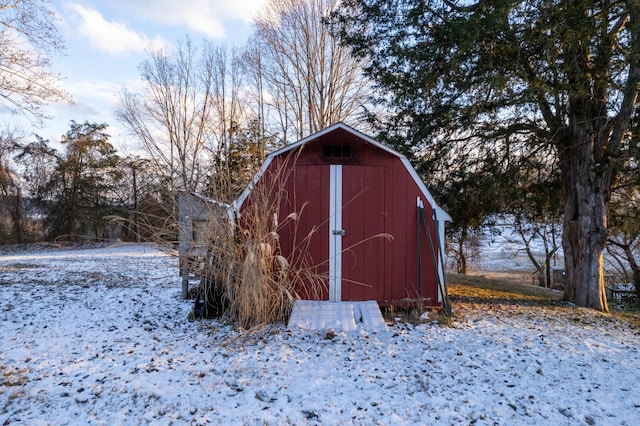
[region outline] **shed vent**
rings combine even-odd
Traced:
[[[323,156],[330,158],[351,158],[351,145],[325,145],[323,148]]]

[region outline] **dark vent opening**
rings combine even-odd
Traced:
[[[325,145],[323,151],[324,156],[330,158],[351,158],[351,145]]]

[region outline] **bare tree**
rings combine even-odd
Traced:
[[[247,84],[246,97],[248,104],[256,116],[254,120],[258,127],[259,131],[259,138],[263,141],[267,139],[267,126],[266,122],[268,110],[265,88],[265,81],[263,59],[263,53],[257,38],[254,36],[247,42],[246,47],[240,58],[240,65]],[[264,145],[261,150],[261,160],[264,160],[265,154]]]
[[[140,207],[142,199],[150,192],[157,191],[157,182],[155,179],[157,175],[148,159],[139,158],[139,156],[130,154],[121,159],[120,166],[127,170],[123,175],[123,179],[120,186],[120,196],[128,210],[128,220],[124,221],[124,238],[141,242]]]
[[[49,146],[49,141],[43,139],[35,134],[35,141],[22,143],[26,136],[20,135],[14,140],[19,143],[14,146],[13,166],[15,174],[18,176],[16,190],[18,204],[14,204],[15,225],[23,225],[14,233],[16,242],[39,241],[45,238],[42,216],[48,200],[48,193],[46,185],[57,164],[56,150]]]
[[[19,148],[18,139],[14,133],[10,132],[3,132],[0,136],[0,243],[11,242],[22,243],[22,224],[23,220],[22,197],[20,181],[15,165],[12,161],[12,157]]]
[[[609,232],[606,249],[608,257],[604,260],[608,261],[610,267],[614,270],[628,282],[633,282],[637,295],[640,296],[640,175],[637,165],[637,153],[626,166],[626,171],[616,183],[614,188],[609,206]],[[636,126],[631,143],[638,149],[638,131]]]
[[[21,112],[34,121],[39,123],[45,117],[41,109],[45,103],[63,100],[70,101],[71,97],[56,84],[60,77],[51,68],[51,55],[61,51],[64,46],[54,24],[56,17],[43,0],[0,0],[0,98],[5,106],[13,111]]]
[[[209,147],[213,161],[213,166],[209,176],[209,187],[207,193],[217,199],[230,202],[237,195],[238,185],[242,187],[248,182],[238,178],[240,164],[234,159],[234,152],[247,149],[246,134],[251,125],[254,114],[248,110],[245,94],[242,90],[244,82],[240,64],[241,60],[238,52],[234,49],[230,51],[224,47],[216,47],[208,46],[207,65],[213,71],[212,116],[208,126],[210,141]]]
[[[524,250],[527,256],[535,270],[535,275],[538,281],[538,285],[549,288],[555,285],[553,281],[552,263],[561,247],[560,243],[561,239],[560,233],[561,227],[558,223],[551,221],[544,223],[531,223],[522,221],[520,217],[515,217],[513,225],[514,229],[520,237],[524,246]],[[536,249],[542,251],[538,254]],[[563,288],[562,284],[557,284]]]
[[[339,0],[273,0],[255,22],[255,32],[246,63],[255,67],[252,80],[257,94],[265,107],[261,112],[261,118],[268,116],[270,124],[278,123],[274,131],[280,135],[286,145],[288,138],[300,138],[340,121],[353,125],[363,119],[363,106],[367,103],[370,90],[369,82],[363,77],[361,61],[351,56],[349,48],[340,45],[338,39],[333,37],[325,19],[338,4]]]
[[[242,121],[243,107],[239,97],[241,81],[234,56],[222,47],[216,47],[206,40],[198,50],[189,39],[185,39],[172,51],[157,50],[150,53],[150,58],[143,62],[139,68],[146,87],[141,93],[123,92],[116,113],[118,118],[141,143],[159,170],[165,170],[172,194],[177,189],[205,192],[210,183],[211,169],[225,163],[224,158]]]
[[[141,143],[160,170],[166,170],[172,191],[178,187],[193,191],[203,184],[204,173],[199,163],[206,146],[206,127],[211,115],[211,98],[213,74],[211,69],[200,66],[205,60],[197,56],[197,48],[187,39],[171,52],[159,49],[151,52],[150,57],[140,65],[141,76],[145,83],[142,93],[134,93],[126,91],[122,94],[116,114],[119,120]]]
[[[18,155],[14,158],[20,167],[20,173],[23,179],[25,188],[25,196],[39,203],[46,199],[48,195],[44,190],[47,182],[54,171],[57,164],[57,153],[55,149],[51,147],[48,140],[44,140],[41,136],[35,135],[35,141],[33,141],[21,146]]]

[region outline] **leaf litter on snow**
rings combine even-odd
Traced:
[[[454,302],[455,320],[448,325],[434,321],[390,322],[386,331],[302,331],[279,324],[245,332],[214,320],[188,322],[189,302],[180,298],[180,285],[175,258],[150,245],[120,244],[83,248],[16,251],[0,256],[0,420],[4,424],[293,424],[398,425],[500,424],[637,424],[640,417],[640,398],[634,390],[640,378],[639,330],[611,317],[561,304],[474,303],[465,299]]]

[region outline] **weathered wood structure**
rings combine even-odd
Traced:
[[[182,279],[182,296],[188,298],[190,281],[200,282],[207,270],[207,265],[213,261],[211,250],[215,240],[221,237],[220,233],[232,232],[231,206],[192,192],[178,191],[178,222],[179,226],[178,235],[179,272]]]

